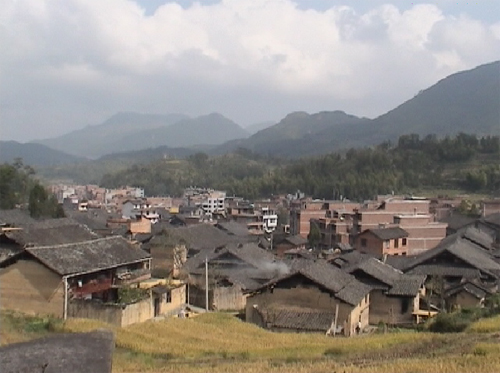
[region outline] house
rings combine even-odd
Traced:
[[[308,244],[308,240],[299,235],[293,236],[286,236],[279,240],[275,240],[274,244],[273,244],[277,257],[283,257],[285,252],[292,250],[305,250]]]
[[[60,219],[49,219],[32,223],[20,225],[19,227],[3,227],[0,233],[0,262],[10,256],[20,252],[27,247],[63,244],[91,240],[100,237],[87,227],[70,218],[62,218]]]
[[[292,264],[289,272],[277,277],[256,289],[247,297],[246,312],[246,321],[274,331],[313,332],[340,334],[351,336],[368,326],[369,321],[370,287],[359,281],[353,276],[323,261],[298,260]]]
[[[452,286],[445,291],[444,297],[447,305],[450,310],[458,308],[464,308],[483,307],[487,297],[493,294],[491,290],[471,280],[465,280],[459,284]]]
[[[0,307],[4,309],[16,310],[29,313],[52,315],[63,318],[72,317],[76,312],[72,305],[72,300],[94,300],[104,303],[118,303],[120,289],[150,278],[150,255],[135,247],[122,237],[109,237],[82,242],[57,245],[30,247],[3,262],[0,269],[0,296],[2,300]]]
[[[371,257],[345,269],[349,273],[359,280],[372,288],[370,295],[370,306],[369,319],[370,323],[375,325],[381,322],[393,325],[402,324],[413,324],[417,315],[420,313],[420,298],[425,295],[425,288],[424,284],[426,277],[425,275],[408,275],[375,258]]]
[[[180,269],[188,257],[192,257],[201,251],[208,250],[214,250],[215,248],[224,246],[230,243],[239,242],[240,238],[236,236],[230,235],[226,232],[211,225],[205,224],[200,224],[189,226],[176,228],[168,227],[156,232],[148,244],[148,249],[151,254],[153,271],[160,270],[167,275],[171,273],[177,278]]]
[[[401,228],[397,227],[391,228],[369,229],[357,235],[355,241],[355,247],[362,252],[371,254],[378,257],[381,257],[385,255],[407,255],[408,251],[408,232]]]
[[[61,333],[47,337],[0,347],[0,364],[3,373],[39,372],[56,373],[64,373],[68,372],[77,373],[112,373],[112,360],[114,349],[114,340],[112,331],[102,330],[85,333]]]
[[[491,292],[496,292],[498,288],[498,282],[500,278],[500,265],[492,250],[494,241],[489,234],[473,227],[469,227],[445,238],[436,248],[427,251],[412,258],[401,268],[403,272],[410,274],[421,274],[427,276],[426,287],[428,295],[435,295],[431,301],[440,304],[441,309],[445,307],[442,301],[446,301],[447,294],[455,293],[451,289],[469,281]],[[455,298],[452,302],[456,306],[466,306],[469,302],[462,305],[458,302],[461,298]]]
[[[205,250],[187,260],[183,269],[189,280],[189,303],[199,307],[207,307],[214,310],[241,310],[245,308],[247,292],[288,270],[284,263],[276,261],[271,253],[262,249],[256,243],[248,243],[244,244],[231,244],[211,250]],[[206,297],[207,291],[208,284],[208,303]]]

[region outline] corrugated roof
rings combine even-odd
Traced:
[[[59,245],[27,248],[26,251],[42,263],[55,272],[62,276],[85,272],[92,272],[124,265],[148,259],[150,257],[148,253],[136,247],[122,237],[115,236],[113,237],[103,238],[89,241]]]

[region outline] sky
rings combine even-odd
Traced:
[[[372,118],[387,112],[448,75],[500,59],[500,0],[463,1],[439,0],[416,1],[396,0],[176,0],[2,0],[0,6],[0,140],[28,141],[58,136],[86,126],[99,124],[116,113],[125,111],[156,114],[183,113],[193,117],[218,112],[242,126],[271,120],[277,122],[294,111],[314,112],[340,110],[354,115]]]

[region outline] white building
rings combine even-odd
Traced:
[[[267,207],[263,207],[261,211],[262,212],[263,226],[265,231],[270,232],[274,231],[277,228],[278,224],[278,216],[275,211]]]

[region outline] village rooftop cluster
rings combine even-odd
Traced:
[[[240,314],[246,321],[274,331],[314,332],[348,337],[367,332],[380,323],[392,326],[413,326],[440,312],[463,307],[482,306],[488,296],[497,293],[500,276],[500,200],[484,200],[476,207],[481,215],[474,217],[456,214],[457,207],[464,204],[464,198],[428,198],[388,195],[360,203],[343,200],[315,200],[298,192],[262,200],[249,201],[218,191],[195,187],[186,189],[182,197],[146,197],[141,188],[105,189],[95,185],[53,185],[52,190],[64,207],[66,218],[34,220],[22,209],[0,211],[0,293],[2,309],[53,316],[65,319],[74,317],[96,319],[119,326],[170,317],[187,317],[202,312],[233,311]]]

